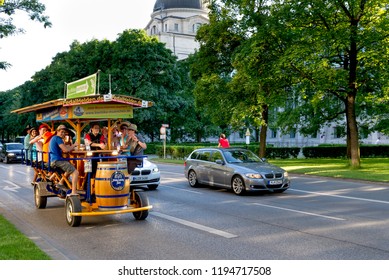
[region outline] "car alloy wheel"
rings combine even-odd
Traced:
[[[231,185],[233,192],[238,195],[242,195],[245,191],[245,187],[244,182],[242,178],[243,177],[238,176],[234,176],[232,180]]]
[[[188,181],[190,186],[193,187],[198,187],[199,184],[197,178],[196,172],[192,170],[190,170],[188,174]]]

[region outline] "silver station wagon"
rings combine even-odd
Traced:
[[[194,150],[185,161],[185,166],[184,173],[191,187],[197,187],[202,184],[216,187],[232,189],[235,194],[240,195],[246,192],[256,191],[281,193],[288,189],[290,185],[288,173],[283,169],[271,164],[260,158],[249,150],[241,148],[204,148]]]

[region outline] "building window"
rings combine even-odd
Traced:
[[[277,129],[270,129],[270,138],[277,138]]]
[[[201,23],[196,23],[192,25],[192,31],[193,33],[197,33],[198,29],[201,27]]]
[[[336,127],[334,127],[334,138],[336,138],[336,139],[344,137],[345,133],[344,132],[344,127],[338,126]]]
[[[165,22],[164,32],[167,32],[168,31],[168,27],[166,23]]]
[[[157,29],[155,25],[151,28],[151,35],[157,34]]]
[[[179,29],[179,25],[180,24],[176,23],[174,25],[174,31],[177,31],[178,33]]]
[[[294,129],[292,129],[289,134],[291,139],[292,139],[296,138],[296,130]]]
[[[360,140],[361,139],[365,139],[369,137],[369,132],[370,134],[368,127],[364,126],[361,126],[359,129]]]
[[[314,139],[318,138],[318,131],[315,132],[310,135],[310,138]]]

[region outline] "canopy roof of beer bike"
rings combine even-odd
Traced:
[[[133,118],[133,108],[147,108],[153,106],[153,102],[144,100],[130,96],[122,95],[92,95],[69,99],[61,99],[53,100],[29,106],[12,111],[12,113],[17,113],[19,114],[33,112],[37,113],[36,120],[39,122],[72,119],[96,119],[119,118]]]

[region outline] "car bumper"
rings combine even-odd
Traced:
[[[13,162],[21,162],[23,158],[21,155],[19,156],[20,155],[16,156],[9,156],[8,154],[7,159],[8,157],[8,161]]]
[[[158,172],[154,173],[152,173],[148,175],[137,175],[135,176],[131,175],[130,178],[131,180],[130,185],[133,186],[153,185],[159,185],[160,181],[160,173]]]
[[[289,188],[290,186],[290,180],[285,178],[283,179],[275,179],[271,180],[263,179],[254,179],[246,178],[245,181],[246,191],[263,191],[272,192],[283,191]]]

